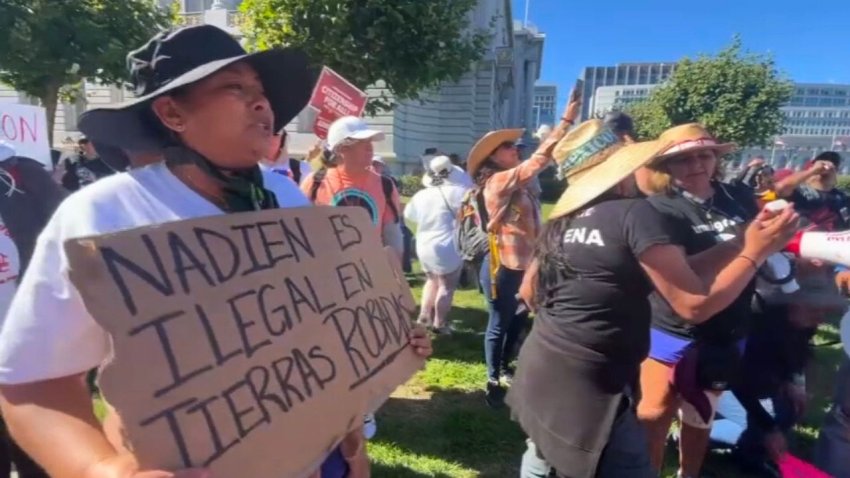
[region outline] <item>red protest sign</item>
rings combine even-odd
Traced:
[[[330,68],[324,67],[318,80],[309,104],[313,108],[319,111],[314,124],[314,133],[322,139],[326,138],[328,126],[336,119],[345,116],[361,116],[368,100],[366,94]]]

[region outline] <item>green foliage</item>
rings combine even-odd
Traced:
[[[39,99],[48,111],[48,124],[51,134],[57,99],[75,100],[81,90],[80,86],[85,78],[98,80],[108,84],[120,84],[127,78],[125,59],[128,52],[144,44],[155,32],[169,24],[169,12],[160,10],[151,0],[0,0],[0,80],[16,89]]]
[[[407,197],[410,197],[423,188],[421,181],[423,176],[419,175],[408,174],[400,177],[400,195]]]
[[[839,176],[837,185],[836,187],[841,190],[845,192],[846,194],[850,195],[850,175],[846,175],[844,176]]]
[[[297,46],[303,48],[314,59],[335,70],[362,90],[382,80],[395,99],[419,99],[421,91],[438,86],[442,81],[457,81],[483,53],[489,37],[483,32],[471,32],[468,14],[477,2],[472,0],[245,0],[240,7],[244,15],[243,30],[250,48],[262,50],[277,46]],[[392,98],[382,95],[371,99],[366,109],[370,114],[393,106]]]
[[[640,138],[656,138],[665,128],[690,122],[700,122],[721,140],[735,142],[743,147],[768,145],[776,134],[782,134],[784,116],[779,108],[788,102],[793,91],[792,83],[780,75],[771,56],[743,52],[740,38],[736,36],[732,43],[715,56],[701,56],[694,60],[686,58],[679,62],[672,76],[666,83],[654,90],[647,101],[633,105],[626,110],[633,115]]]

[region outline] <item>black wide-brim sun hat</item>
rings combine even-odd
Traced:
[[[162,128],[152,123],[151,103],[154,99],[204,79],[229,66],[239,62],[246,62],[257,71],[274,115],[274,131],[279,131],[304,109],[308,102],[318,76],[318,69],[311,65],[307,56],[302,50],[293,48],[274,49],[248,54],[230,34],[212,25],[199,25],[161,32],[140,48],[128,54],[127,61],[136,98],[120,104],[99,107],[81,114],[78,124],[80,131],[93,141],[136,151],[155,151],[173,143]]]

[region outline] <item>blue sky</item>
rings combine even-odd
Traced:
[[[694,1],[672,0],[609,0],[602,2],[591,0],[512,0],[514,19],[524,19],[526,1],[530,2],[528,20],[546,34],[542,73],[539,81],[558,84],[561,107],[568,94],[568,90],[584,66],[597,66],[628,62],[655,61],[674,61],[682,57],[715,52],[729,43],[736,32],[741,34],[745,48],[753,52],[772,53],[779,69],[796,82],[850,83],[850,3],[846,0],[813,0],[809,1],[771,0],[712,0]]]

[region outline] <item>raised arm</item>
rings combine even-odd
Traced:
[[[795,233],[798,220],[797,214],[789,207],[771,219],[765,212],[746,229],[743,250],[723,265],[715,275],[699,275],[691,266],[681,247],[667,244],[654,245],[648,248],[638,256],[639,261],[657,290],[683,320],[694,323],[704,322],[731,304],[751,281],[759,267],[769,255],[780,250]]]
[[[827,171],[834,166],[828,161],[816,161],[812,167],[806,170],[798,172],[789,176],[776,184],[776,193],[778,197],[783,198],[790,197],[797,188],[811,178],[819,175]]]
[[[551,164],[551,154],[553,149],[575,122],[581,110],[581,89],[575,88],[572,92],[565,110],[558,124],[552,131],[540,144],[530,158],[519,165],[506,171],[496,172],[487,183],[487,193],[492,195],[509,196],[517,189],[526,185],[543,170]]]

